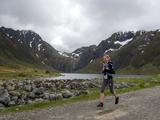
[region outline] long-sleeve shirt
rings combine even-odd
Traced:
[[[113,77],[114,72],[115,74],[114,70],[113,63],[114,62],[110,61],[106,63],[103,63],[103,75],[104,79],[112,79]]]

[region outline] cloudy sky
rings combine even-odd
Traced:
[[[108,37],[114,32],[121,31],[134,30],[134,31],[143,29],[146,30],[152,30],[160,28],[160,0],[0,0],[0,26],[10,27],[16,29],[30,29],[40,34],[43,39],[52,45],[52,46],[61,51],[65,51],[70,52],[82,46],[86,46],[90,45],[95,44],[97,45],[100,41]]]

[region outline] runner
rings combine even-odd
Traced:
[[[102,85],[100,91],[100,97],[99,99],[100,103],[96,106],[99,107],[103,107],[104,105],[105,94],[104,96],[105,87],[108,86],[110,91],[115,97],[115,104],[118,104],[119,100],[119,97],[117,96],[115,91],[114,88],[113,74],[115,74],[114,67],[113,69],[113,64],[111,60],[109,55],[107,54],[106,53],[103,57],[103,67],[102,71],[103,75],[103,80]]]

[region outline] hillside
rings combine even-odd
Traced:
[[[108,38],[102,41],[97,45],[92,45],[79,48],[73,51],[72,53],[62,52],[55,49],[49,44],[42,39],[38,34],[30,30],[14,30],[10,28],[0,27],[0,66],[13,68],[18,69],[16,68],[28,67],[44,69],[49,70],[56,70],[64,72],[77,72],[100,73],[102,64],[101,59],[104,53],[107,53],[111,55],[116,69],[118,73],[137,74],[148,74],[157,73],[160,69],[160,51],[159,47],[160,41],[160,34],[159,30],[151,31],[139,31],[135,32],[131,31],[125,32],[117,32],[113,34]]]
[[[55,69],[61,71],[67,71],[69,68],[70,70],[70,58],[65,57],[59,54],[57,50],[55,49],[49,44],[43,40],[42,39],[38,34],[30,30],[14,30],[10,28],[1,27],[0,30],[0,66],[7,66],[13,68],[17,68],[23,66],[36,68],[53,70]]]
[[[110,47],[106,52],[112,56],[112,59],[115,65],[115,67],[118,73],[125,73],[130,74],[134,73],[139,74],[154,74],[159,72],[160,68],[160,50],[159,46],[160,42],[160,34],[159,30],[154,30],[156,31],[138,31],[135,33],[134,34],[133,38],[125,45],[117,49],[117,48]],[[87,66],[82,69],[81,69],[76,72],[90,72],[99,73],[97,72],[101,71],[101,55],[100,57],[96,58],[93,62],[88,64]],[[108,42],[109,40],[113,35],[109,38],[104,41],[101,42]],[[114,43],[119,43],[121,42],[117,40],[117,42],[114,41]]]

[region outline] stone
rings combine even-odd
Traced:
[[[8,105],[9,106],[15,106],[16,105],[15,101],[10,101]]]
[[[63,98],[69,98],[73,96],[73,94],[69,91],[67,90],[62,93]]]
[[[11,100],[16,102],[18,100],[18,96],[13,96],[12,95]]]
[[[6,85],[6,89],[9,91],[11,91],[15,90],[15,86],[13,85]]]
[[[9,91],[9,94],[12,96],[21,96],[21,93],[14,91]]]
[[[7,90],[2,88],[0,88],[0,103],[1,103],[6,106],[8,106],[8,105],[10,101],[10,95],[9,95]]]
[[[33,87],[29,84],[24,86],[24,90],[27,91],[31,92],[32,88]]]
[[[49,93],[44,93],[43,98],[48,100],[49,98],[50,100],[50,96]]]
[[[77,91],[72,94],[75,96],[80,96],[80,92]]]
[[[56,99],[62,99],[63,97],[61,93],[57,94],[56,95]]]
[[[36,88],[32,91],[37,95],[43,94],[45,90],[44,89],[43,87],[39,87],[41,88]]]
[[[49,99],[52,100],[56,100],[56,95],[54,94],[49,94]]]
[[[89,91],[87,90],[81,90],[80,93],[80,95],[85,95],[89,94]]]
[[[33,92],[29,92],[31,93],[28,93],[27,97],[28,95],[28,98],[35,99],[36,97],[35,93]]]
[[[0,104],[0,108],[6,107],[5,106],[5,104],[4,106],[1,102]]]
[[[42,98],[38,98],[33,101],[35,102],[43,102],[44,100]]]

